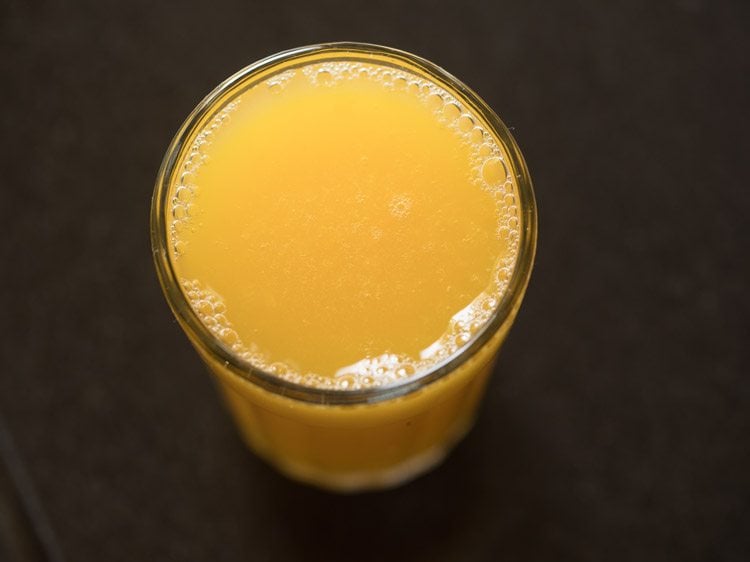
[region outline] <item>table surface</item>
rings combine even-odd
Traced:
[[[141,2],[7,2],[0,8],[2,135],[1,261],[0,484],[0,556],[13,560],[420,560],[431,561],[548,560],[749,560],[750,556],[750,304],[748,278],[750,11],[747,4],[693,0],[662,2],[469,3],[229,2],[178,4]],[[469,83],[512,127],[534,177],[540,216],[539,256],[524,306],[502,354],[477,426],[441,468],[402,489],[358,496],[332,495],[289,482],[244,450],[213,386],[168,310],[154,276],[148,234],[148,212],[155,173],[172,135],[197,102],[223,78],[260,57],[286,48],[329,40],[356,40],[392,45],[429,58]]]

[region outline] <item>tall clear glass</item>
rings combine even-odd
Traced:
[[[415,55],[385,47],[356,43],[334,43],[303,47],[273,55],[251,65],[224,81],[197,106],[173,139],[157,177],[151,212],[151,236],[156,270],[167,300],[179,323],[216,380],[244,440],[260,456],[290,477],[332,490],[349,491],[390,487],[406,481],[436,466],[471,427],[499,349],[518,312],[531,272],[536,246],[537,215],[531,181],[520,150],[503,122],[473,91],[439,67]],[[414,378],[408,378],[386,386],[346,390],[319,388],[296,384],[262,370],[237,356],[203,324],[191,307],[176,274],[168,236],[170,200],[188,148],[216,114],[242,92],[274,74],[317,61],[372,61],[410,72],[439,85],[471,109],[506,154],[505,163],[517,194],[520,220],[517,259],[505,292],[488,321],[458,353]]]

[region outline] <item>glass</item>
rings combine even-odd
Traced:
[[[200,103],[178,131],[165,156],[157,178],[151,212],[151,237],[156,270],[167,301],[181,326],[214,377],[245,441],[258,455],[292,478],[333,490],[352,491],[390,487],[412,479],[434,467],[470,429],[500,347],[518,311],[531,273],[536,243],[536,210],[531,181],[519,148],[501,120],[473,91],[442,69],[415,55],[389,48],[359,43],[333,43],[303,47],[276,54],[250,65],[223,82]],[[219,111],[248,88],[284,70],[321,61],[358,61],[394,67],[426,78],[454,95],[480,119],[506,154],[506,165],[517,194],[520,220],[517,259],[508,285],[490,319],[457,354],[418,377],[401,380],[390,385],[349,390],[316,388],[293,383],[261,370],[235,355],[201,322],[185,296],[172,263],[168,232],[170,198],[186,152],[195,138]]]

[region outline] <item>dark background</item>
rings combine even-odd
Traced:
[[[26,2],[5,0],[0,8],[1,143],[0,148],[0,327],[0,559],[21,560],[371,560],[467,561],[602,560],[747,561],[750,557],[750,304],[748,278],[750,11],[747,4],[693,0],[630,3],[597,1],[464,3],[350,2]],[[167,309],[153,271],[148,235],[148,212],[155,174],[171,137],[198,101],[226,76],[259,58],[286,48],[328,40],[359,40],[405,48],[436,62],[472,86],[511,126],[532,170],[540,213],[539,255],[526,301],[498,365],[477,428],[440,469],[399,490],[353,497],[331,495],[291,483],[254,458],[241,444],[203,368]]]

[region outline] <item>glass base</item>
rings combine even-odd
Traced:
[[[442,463],[449,453],[468,433],[473,426],[474,419],[458,426],[444,442],[410,457],[396,465],[385,469],[358,471],[343,473],[332,473],[307,465],[286,462],[278,459],[271,462],[277,469],[289,478],[333,492],[347,494],[390,489],[405,484],[430,471]]]

